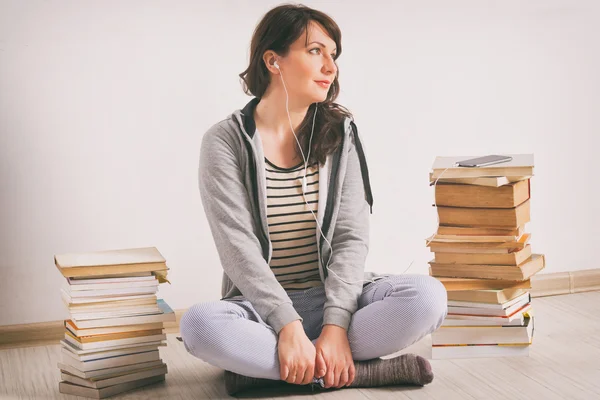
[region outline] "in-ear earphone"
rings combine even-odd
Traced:
[[[276,60],[274,63],[274,65],[277,69],[281,69],[280,68],[278,64]]]

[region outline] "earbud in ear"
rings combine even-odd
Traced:
[[[281,69],[280,68],[278,64],[276,60],[274,63],[274,65],[277,69]]]

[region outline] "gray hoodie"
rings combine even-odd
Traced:
[[[202,138],[199,168],[199,187],[203,206],[217,249],[223,269],[222,284],[222,299],[243,296],[249,300],[263,320],[278,333],[284,326],[296,320],[303,320],[294,308],[291,299],[278,281],[269,266],[273,250],[268,231],[265,165],[262,143],[256,128],[253,115],[259,99],[254,97],[243,109],[234,111],[230,116],[211,127]],[[366,162],[356,127],[351,118],[346,118],[343,125],[344,133],[342,143],[334,153],[328,156],[324,165],[319,167],[319,195],[317,218],[325,236],[334,249],[328,268],[324,269],[331,251],[318,229],[316,235],[319,259],[319,272],[326,291],[323,324],[333,324],[348,329],[352,314],[356,312],[365,279],[381,278],[385,275],[364,271],[369,242],[369,213],[373,203]]]

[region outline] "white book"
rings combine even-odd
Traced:
[[[161,312],[160,308],[156,305],[149,306],[144,306],[132,307],[125,309],[117,309],[109,311],[94,310],[90,311],[75,312],[71,311],[70,314],[71,318],[78,321],[104,319],[118,317],[125,317],[141,315],[156,314],[160,314]]]
[[[164,362],[160,359],[152,361],[143,362],[99,369],[88,371],[82,371],[70,365],[59,362],[57,365],[59,369],[72,375],[77,376],[83,379],[105,379],[107,378],[135,372],[158,366]]]
[[[526,318],[524,322],[524,326],[498,326],[494,327],[484,326],[461,326],[457,327],[443,326],[431,334],[432,342],[433,345],[467,345],[476,344],[480,345],[505,344],[530,344],[532,340],[534,331],[534,322],[533,318]]]
[[[101,349],[112,348],[116,346],[135,344],[145,343],[149,343],[166,340],[166,334],[162,334],[119,339],[97,342],[80,343],[75,339],[65,333],[65,340],[70,343],[74,346],[82,350]]]
[[[69,305],[68,307],[70,312],[80,312],[99,311],[120,310],[127,309],[140,306],[148,307],[153,306],[157,306],[157,302],[151,299],[139,299],[137,300],[123,301],[94,303],[78,305]]]
[[[530,345],[518,346],[520,345],[476,345],[466,346],[461,345],[457,346],[432,346],[432,359],[456,359],[475,358],[498,357],[524,356],[528,356],[529,354]]]
[[[167,262],[155,247],[147,247],[145,248],[137,248],[95,251],[91,252],[69,253],[55,255],[55,264],[61,268],[120,265],[150,263],[162,263]]]
[[[61,349],[62,361],[60,364],[66,365],[79,371],[82,373],[87,373],[93,371],[100,371],[117,367],[121,367],[139,363],[153,362],[159,360],[160,360],[159,351],[157,350],[138,353],[128,354],[117,356],[100,358],[84,361],[78,360],[72,357],[66,349]]]
[[[160,382],[165,380],[165,374],[152,377],[123,383],[99,389],[91,388],[73,384],[68,382],[62,381],[59,384],[59,393],[68,394],[77,396],[86,397],[97,399],[101,399],[138,388]]]
[[[523,326],[525,317],[521,313],[518,318],[513,319],[507,322],[505,318],[500,317],[496,318],[489,318],[484,322],[479,320],[461,319],[453,319],[447,318],[443,321],[442,326]]]
[[[65,372],[61,372],[61,379],[67,382],[91,388],[99,389],[115,385],[147,378],[159,375],[163,375],[167,373],[167,365],[163,362],[162,364],[154,368],[128,374],[100,380],[84,379]]]
[[[73,319],[73,323],[79,328],[85,329],[88,328],[93,328],[124,325],[144,324],[158,322],[168,322],[177,320],[173,311],[164,300],[158,298],[157,303],[161,309],[162,313],[158,314],[143,315],[130,317],[122,317],[80,321],[80,320]]]
[[[114,346],[109,348],[97,349],[88,349],[84,350],[74,346],[74,345],[62,338],[60,342],[63,347],[67,349],[76,355],[80,357],[84,355],[94,355],[94,358],[96,358],[97,354],[101,352],[107,352],[115,350],[124,350],[130,353],[133,352],[135,347],[152,347],[156,348],[160,346],[166,346],[166,342],[161,341],[157,341],[148,343],[143,343],[124,345]]]
[[[128,296],[109,296],[103,297],[81,298],[73,298],[61,289],[61,294],[62,298],[66,305],[73,304],[88,304],[101,302],[114,301],[128,300],[141,299],[152,299],[157,300],[157,295],[155,294],[134,295]]]
[[[115,296],[124,296],[146,294],[155,294],[158,290],[158,285],[141,287],[120,288],[116,289],[94,290],[83,290],[71,291],[69,287],[63,288],[64,292],[73,299],[77,298],[81,298]]]
[[[73,284],[64,287],[68,288],[67,292],[72,294],[75,292],[89,290],[99,290],[122,289],[130,288],[149,287],[158,287],[159,284],[157,279],[150,280],[135,282],[111,283],[78,284]]]

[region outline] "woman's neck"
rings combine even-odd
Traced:
[[[256,106],[254,118],[257,126],[260,126],[264,133],[274,136],[283,141],[291,139],[295,141],[290,128],[290,118],[295,132],[297,136],[298,129],[305,117],[309,107],[308,105],[304,105],[294,102],[292,98],[289,99],[289,119],[286,107],[286,95],[282,87],[264,95]]]

